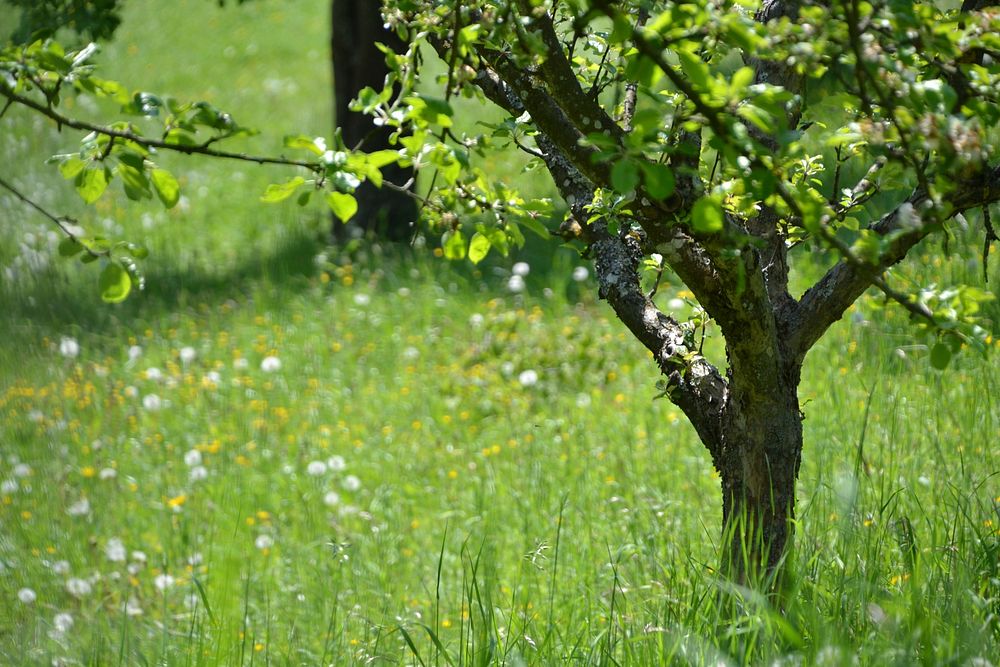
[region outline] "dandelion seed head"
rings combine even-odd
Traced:
[[[582,266],[578,266],[573,269],[572,275],[572,280],[576,282],[582,282],[586,280],[589,276],[589,271],[586,267]]]
[[[307,466],[307,473],[312,476],[320,476],[326,473],[327,469],[326,463],[322,461],[311,461]]]
[[[162,399],[156,394],[148,394],[143,397],[142,402],[144,409],[152,412],[160,410],[163,404]]]
[[[268,373],[278,372],[282,366],[281,360],[275,356],[267,356],[262,361],[260,367],[263,372]]]
[[[185,453],[184,458],[184,463],[190,467],[200,465],[202,462],[202,455],[200,451],[196,449],[192,449]]]
[[[521,385],[526,387],[536,385],[539,378],[538,374],[535,370],[530,369],[520,372],[518,380]]]
[[[59,352],[63,357],[70,358],[75,358],[79,355],[80,347],[76,339],[69,337],[64,337],[60,339],[59,348]]]
[[[336,472],[342,471],[346,469],[346,462],[343,456],[337,455],[333,455],[327,459],[326,463],[329,470]]]
[[[340,497],[338,493],[334,491],[328,491],[324,496],[323,502],[326,506],[331,507],[338,505],[340,501]]]
[[[179,357],[182,363],[186,365],[194,361],[197,356],[197,354],[194,348],[189,346],[182,347],[179,352]]]
[[[344,478],[342,483],[344,488],[349,491],[356,491],[360,489],[362,484],[360,479],[354,475],[349,475]]]
[[[24,604],[30,604],[34,603],[37,599],[37,595],[34,590],[25,587],[20,589],[17,594],[19,601]]]
[[[113,562],[124,562],[127,556],[127,552],[125,546],[120,538],[115,537],[108,540],[104,550],[107,559]]]
[[[87,580],[79,578],[69,578],[66,583],[66,590],[75,597],[80,598],[84,597],[92,592],[92,586]]]
[[[156,576],[154,579],[154,585],[158,590],[163,591],[173,586],[176,580],[172,575],[164,573]]]
[[[530,265],[526,262],[520,261],[515,263],[512,267],[512,274],[518,276],[527,276],[530,272]]]

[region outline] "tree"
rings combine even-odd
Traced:
[[[60,168],[89,202],[117,175],[130,196],[149,196],[150,184],[168,206],[176,199],[176,182],[153,163],[155,149],[282,164],[303,169],[305,174],[269,188],[262,199],[275,202],[320,191],[337,217],[348,221],[359,208],[355,193],[363,182],[406,193],[382,175],[389,164],[434,171],[431,190],[418,198],[428,225],[441,231],[444,255],[479,262],[492,248],[502,253],[524,241],[523,226],[543,234],[554,204],[527,200],[477,166],[478,156],[501,149],[524,150],[548,169],[567,209],[559,230],[593,259],[601,296],[653,358],[664,395],[685,413],[708,450],[722,481],[725,565],[738,581],[776,570],[792,544],[796,480],[803,447],[802,412],[797,393],[802,365],[810,349],[862,294],[872,287],[911,313],[918,335],[929,337],[932,364],[941,367],[963,346],[983,350],[987,332],[975,322],[976,307],[989,295],[969,285],[904,291],[890,271],[922,242],[965,216],[983,224],[985,265],[994,233],[988,208],[1000,199],[997,131],[1000,124],[1000,12],[970,0],[959,10],[941,10],[932,3],[839,1],[813,4],[788,0],[698,3],[591,0],[481,2],[387,0],[384,15],[394,29],[410,31],[406,54],[386,53],[391,69],[386,88],[360,90],[355,107],[393,130],[390,148],[365,154],[304,137],[287,138],[286,147],[305,151],[306,159],[272,158],[221,151],[215,144],[245,131],[230,116],[204,104],[182,104],[146,94],[130,94],[93,76],[83,56],[42,44],[0,58],[0,95],[90,134],[77,154],[63,156]],[[118,99],[127,113],[161,118],[163,137],[146,136],[128,123],[100,126],[73,120],[56,109],[63,84]],[[130,273],[129,247],[118,249],[70,231],[65,254],[111,255],[105,294],[117,299],[116,280]],[[671,272],[694,293],[700,308],[684,322],[656,304],[656,286],[663,271]],[[508,115],[487,129],[459,130],[451,100],[457,95],[489,100]],[[820,279],[796,299],[789,290],[792,264],[830,250],[835,258]],[[437,52],[446,69],[443,99],[416,90],[425,46]],[[706,358],[701,345],[710,320],[725,339],[725,369]]]
[[[406,52],[406,45],[396,32],[384,27],[379,3],[366,0],[333,0],[331,10],[331,44],[336,122],[346,146],[369,151],[376,151],[390,148],[391,127],[373,124],[371,116],[351,109],[351,103],[364,88],[381,89],[390,71],[379,45],[396,52]],[[357,224],[380,237],[395,240],[405,240],[413,236],[417,210],[414,200],[405,192],[377,189],[370,182],[359,185],[356,195],[358,202]],[[415,175],[412,169],[395,164],[386,168],[384,177],[404,190],[411,187]],[[335,223],[335,231],[344,227]]]

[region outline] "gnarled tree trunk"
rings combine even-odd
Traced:
[[[383,53],[375,45],[381,43],[398,52],[406,51],[406,45],[394,31],[384,29],[379,0],[333,0],[331,12],[332,28],[331,34],[336,122],[348,148],[360,147],[368,152],[391,148],[389,138],[393,128],[375,126],[370,116],[349,109],[350,103],[365,86],[382,91],[388,71]],[[417,213],[415,202],[406,194],[386,188],[376,188],[366,181],[357,190],[358,211],[351,223],[382,238],[405,240],[411,237]],[[382,169],[384,180],[403,187],[412,182],[414,170],[393,164]],[[334,231],[336,236],[342,236],[344,227],[335,220]]]

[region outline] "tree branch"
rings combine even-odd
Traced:
[[[903,203],[871,225],[869,229],[882,236],[892,235],[892,240],[877,265],[853,263],[845,259],[834,266],[812,287],[802,296],[791,332],[789,346],[800,360],[832,324],[841,318],[846,310],[868,287],[875,285],[884,291],[887,287],[881,277],[883,272],[903,259],[910,250],[934,230],[934,225],[912,225],[907,218],[928,201],[927,193],[918,190]],[[972,176],[964,179],[960,187],[945,197],[944,203],[949,209],[937,219],[945,220],[965,211],[1000,201],[1000,165],[993,167],[985,166]],[[897,301],[914,303],[903,295],[898,295]]]
[[[186,154],[197,154],[215,158],[235,160],[260,164],[271,164],[302,167],[316,173],[324,172],[324,167],[319,163],[278,157],[260,156],[211,149],[208,144],[185,145],[169,143],[161,140],[147,138],[130,130],[120,130],[75,119],[64,115],[49,106],[10,90],[6,85],[0,85],[0,93],[10,101],[26,107],[47,117],[56,123],[59,128],[63,126],[83,131],[92,132],[114,139],[121,139],[133,142],[146,148],[161,149]]]

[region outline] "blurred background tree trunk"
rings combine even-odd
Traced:
[[[353,148],[360,145],[366,152],[389,148],[390,129],[374,125],[371,117],[349,109],[350,103],[366,85],[378,90],[383,88],[387,71],[383,53],[377,48],[376,43],[381,43],[398,52],[405,51],[406,45],[395,32],[385,29],[381,14],[381,3],[377,0],[332,0],[331,18],[332,22],[331,39],[335,104],[335,120],[348,147]],[[366,181],[356,192],[359,209],[351,223],[376,236],[392,240],[411,239],[417,214],[416,204],[412,198],[402,193],[385,188],[377,189]],[[391,165],[383,169],[384,180],[403,186],[413,178],[413,170]],[[345,226],[334,221],[334,236],[344,238],[346,234]]]

